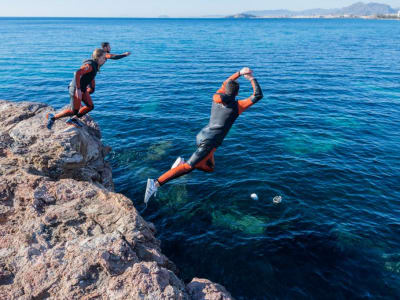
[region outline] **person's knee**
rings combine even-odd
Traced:
[[[182,165],[184,169],[184,170],[189,172],[193,170],[195,167],[189,164],[190,163],[186,163]]]
[[[207,167],[208,167],[213,169],[215,165],[215,164],[212,159],[210,159],[206,161],[206,163]]]

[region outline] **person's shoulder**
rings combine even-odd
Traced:
[[[87,60],[83,62],[81,68],[83,70],[86,72],[90,72],[93,68],[93,61],[91,60]]]

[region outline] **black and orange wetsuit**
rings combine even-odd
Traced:
[[[125,57],[129,55],[123,54],[118,54],[118,55],[116,54],[106,53],[106,58],[108,59],[117,60]]]
[[[212,172],[215,166],[214,157],[214,153],[221,144],[238,116],[255,103],[259,101],[263,96],[262,91],[256,79],[252,79],[251,82],[253,89],[253,93],[248,99],[236,101],[234,96],[230,96],[225,93],[225,87],[229,81],[239,79],[240,73],[236,72],[225,81],[213,97],[210,120],[208,124],[199,132],[196,138],[196,142],[198,147],[191,157],[186,163],[168,171],[156,180],[162,185],[171,180],[188,173],[195,169],[198,169],[207,172]]]
[[[79,117],[84,115],[93,110],[94,106],[90,94],[94,93],[95,89],[95,77],[99,69],[97,62],[91,59],[84,61],[84,62],[81,68],[74,73],[74,77],[69,85],[69,91],[71,102],[71,107],[56,115],[55,116],[55,120],[63,117],[75,115]],[[86,104],[82,108],[80,99],[76,97],[75,92],[76,89],[80,89],[82,93],[82,101]]]

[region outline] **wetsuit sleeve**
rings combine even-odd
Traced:
[[[84,64],[76,73],[75,76],[76,88],[79,89],[80,89],[80,80],[83,75],[91,72],[92,70],[92,66],[88,64]]]
[[[106,56],[107,59],[117,60],[123,58],[127,56],[126,54],[113,54],[107,53]]]
[[[225,89],[226,85],[229,81],[238,79],[240,76],[239,70],[238,72],[237,72],[232,75],[227,79],[224,82],[220,88],[216,93],[220,93],[224,94],[225,93]]]
[[[252,79],[251,82],[253,89],[253,94],[248,98],[243,100],[239,100],[238,102],[239,110],[239,114],[240,114],[244,111],[251,106],[256,103],[263,98],[263,94],[261,88],[258,83],[256,79]]]

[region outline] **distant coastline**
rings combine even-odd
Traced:
[[[392,17],[368,16],[346,17],[342,16],[298,16],[288,17],[282,16],[276,17],[268,16],[264,17],[244,18],[222,17],[157,17],[148,18],[140,17],[35,17],[22,16],[6,17],[0,16],[0,20],[19,20],[17,19],[25,20],[39,20],[46,19],[51,20],[64,19],[79,20],[94,19],[105,20],[109,19],[132,20],[185,20],[225,20],[234,19],[255,20],[282,19],[302,19],[306,20],[317,19],[323,20],[336,19],[349,20],[353,19],[366,20],[383,20],[400,21],[400,18],[396,17]]]
[[[400,8],[393,8],[389,5],[377,3],[368,3],[358,2],[346,7],[330,9],[322,9],[318,8],[314,9],[309,9],[301,11],[293,11],[284,9],[276,10],[270,10],[248,11],[239,13],[234,15],[226,16],[226,18],[242,19],[259,18],[301,18],[308,19],[312,18],[343,19],[400,19]]]
[[[242,17],[244,16],[239,16],[233,15],[235,16],[229,16],[224,18],[231,19],[381,19],[400,20],[400,17],[396,15],[387,15],[365,16],[357,16],[337,15],[320,15],[300,16],[302,15],[296,16],[264,16],[260,17],[254,16]]]
[[[25,19],[33,19],[31,20],[40,19],[83,19],[81,20],[88,19],[134,19],[141,20],[139,19],[148,20],[159,20],[168,19],[172,20],[177,19],[199,19],[197,20],[206,19],[265,19],[359,19],[382,20],[400,20],[400,17],[394,16],[275,16],[253,17],[246,17],[224,16],[212,17],[208,16],[202,17],[145,17],[82,17],[60,16],[55,17],[41,16],[0,16],[0,20]]]

